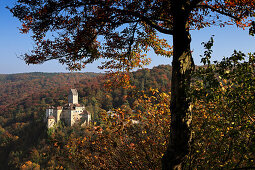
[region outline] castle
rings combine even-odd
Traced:
[[[81,123],[81,125],[89,125],[89,123],[91,120],[91,114],[87,111],[85,110],[85,106],[79,104],[78,101],[78,93],[76,89],[70,89],[68,97],[68,104],[62,107],[63,106],[54,107],[52,106],[46,109],[46,116],[47,128],[51,128],[61,120],[65,122],[68,126],[72,126],[76,123]]]

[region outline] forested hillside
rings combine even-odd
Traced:
[[[169,127],[171,114],[170,109],[170,90],[171,66],[162,65],[151,69],[142,69],[129,74],[133,88],[128,89],[122,88],[106,89],[104,85],[105,79],[105,74],[85,73],[59,74],[53,73],[38,73],[7,75],[1,75],[0,136],[0,169],[115,169],[160,169],[162,156],[169,140]],[[223,61],[212,64],[205,60],[205,67],[197,67],[192,76],[192,85],[190,91],[190,99],[192,103],[193,124],[192,128],[193,144],[189,155],[185,160],[184,169],[219,169],[254,168],[255,156],[255,114],[255,100],[254,96],[255,90],[254,58],[255,54],[251,54],[247,57],[242,52],[236,52],[229,58],[224,58]],[[43,120],[46,107],[50,105],[56,106],[66,104],[69,88],[76,88],[79,93],[79,102],[85,105],[87,110],[92,113],[92,121],[90,126],[86,127],[75,126],[67,127],[61,123],[54,129],[47,129]],[[108,114],[109,109],[114,114]]]
[[[1,151],[0,164],[6,167],[18,168],[27,157],[31,151],[37,147],[38,143],[47,139],[47,130],[42,120],[45,114],[45,110],[47,106],[54,105],[54,106],[63,105],[67,103],[68,90],[71,88],[77,88],[79,95],[79,102],[85,105],[86,107],[92,114],[93,121],[100,124],[101,120],[100,111],[107,111],[124,105],[128,106],[133,104],[134,99],[127,97],[130,91],[121,88],[108,91],[104,87],[104,74],[88,73],[26,73],[21,74],[0,75],[0,143]],[[169,79],[171,76],[171,67],[162,65],[151,69],[142,69],[130,74],[131,80],[137,89],[143,90],[151,88],[157,88],[163,91],[170,91]]]
[[[39,138],[45,127],[42,123],[42,120],[46,107],[53,104],[59,104],[67,99],[66,95],[67,91],[82,79],[90,80],[99,75],[98,74],[92,73],[72,73],[68,74],[64,73],[26,73],[22,74],[0,75],[0,120],[1,136],[0,140],[1,152],[5,152],[1,154],[1,165],[7,166],[8,160],[12,160],[8,156],[9,153],[16,148],[24,148],[24,150],[34,145]]]

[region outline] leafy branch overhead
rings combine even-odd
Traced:
[[[19,18],[23,23],[21,30],[22,33],[27,33],[32,30],[36,47],[29,53],[23,55],[27,64],[33,64],[42,63],[49,60],[58,59],[60,63],[68,65],[69,69],[74,70],[80,70],[88,63],[90,63],[100,58],[114,59],[119,61],[120,65],[132,65],[134,56],[140,56],[148,51],[151,46],[157,54],[169,56],[172,56],[172,49],[165,40],[159,38],[156,33],[159,32],[166,34],[173,35],[173,23],[174,25],[173,14],[174,2],[163,0],[151,1],[153,0],[142,1],[134,0],[130,1],[114,0],[105,1],[101,0],[96,1],[92,0],[87,1],[81,0],[19,0],[17,4],[11,10],[14,16]],[[236,24],[240,26],[250,26],[250,22],[244,18],[254,16],[254,5],[253,1],[245,1],[229,0],[225,1],[219,0],[210,0],[206,1],[200,0],[188,0],[180,3],[183,7],[181,12],[185,13],[189,20],[189,25],[190,29],[198,29],[215,24],[219,25],[230,24]],[[225,15],[230,17],[231,21],[222,21],[219,15]]]

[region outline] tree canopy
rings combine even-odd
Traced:
[[[176,22],[186,22],[181,17],[175,21],[174,17],[176,12],[182,13],[188,23],[188,29],[199,29],[213,25],[235,24],[241,27],[250,26],[251,23],[248,17],[254,16],[254,1],[250,0],[186,0],[179,1],[157,0],[148,0],[144,1],[136,0],[127,1],[117,0],[100,0],[96,1],[70,0],[19,0],[15,7],[11,9],[14,16],[19,18],[23,23],[21,31],[26,34],[29,30],[33,30],[33,37],[36,43],[35,49],[29,54],[24,55],[26,63],[42,63],[48,60],[57,59],[62,63],[66,63],[70,69],[79,69],[83,68],[84,64],[92,62],[100,57],[105,58],[115,59],[123,64],[131,60],[135,55],[148,50],[148,47],[152,47],[156,53],[169,56],[172,54],[166,42],[157,38],[156,32],[173,35],[173,27]],[[52,36],[47,34],[55,32]],[[163,51],[166,47],[168,51]]]

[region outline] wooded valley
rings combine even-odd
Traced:
[[[112,89],[104,88],[105,75],[96,73],[31,73],[4,75],[0,75],[0,124],[0,152],[1,169],[24,169],[28,168],[65,169],[137,169],[145,168],[152,169],[161,169],[160,161],[166,148],[169,137],[170,105],[170,91],[171,65],[161,65],[152,69],[141,69],[129,74],[133,87],[125,89],[121,87]],[[206,169],[211,168],[222,169],[231,169],[243,167],[254,167],[255,156],[254,111],[254,94],[255,90],[254,65],[254,55],[250,54],[247,58],[249,62],[244,61],[244,55],[236,51],[230,58],[226,58],[222,61],[214,64],[208,64],[203,67],[197,67],[193,76],[192,87],[190,93],[192,99],[193,121],[192,132],[193,136],[191,152],[185,161],[184,169]],[[92,124],[88,127],[77,126],[69,127],[60,122],[55,129],[47,129],[43,120],[47,106],[65,105],[69,88],[76,88],[79,92],[79,102],[85,105],[92,114]],[[116,116],[108,115],[110,109]],[[138,120],[139,124],[132,124],[133,120]]]

